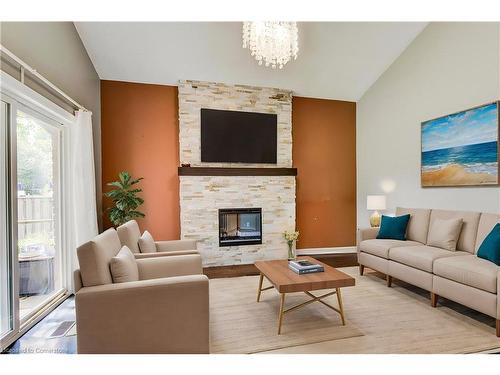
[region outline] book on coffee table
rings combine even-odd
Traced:
[[[310,269],[323,268],[321,264],[312,262],[308,260],[292,260],[288,262],[295,268],[301,270]]]
[[[289,261],[288,265],[290,269],[296,273],[301,274],[309,273],[324,272],[324,268],[322,265],[311,262],[307,260],[299,260],[295,261]]]

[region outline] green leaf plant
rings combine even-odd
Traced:
[[[106,184],[115,188],[104,195],[108,197],[113,201],[114,206],[107,209],[111,222],[116,226],[122,225],[128,221],[140,217],[145,217],[144,213],[137,210],[139,206],[143,204],[144,200],[136,195],[143,190],[133,185],[138,184],[143,178],[132,179],[129,173],[125,171],[119,172],[119,180],[108,183]]]

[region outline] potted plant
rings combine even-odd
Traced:
[[[137,210],[138,207],[144,203],[143,199],[137,196],[138,193],[142,192],[142,189],[133,186],[140,182],[143,178],[132,179],[129,173],[125,171],[119,172],[119,180],[108,183],[106,184],[115,188],[104,195],[112,199],[114,206],[107,209],[109,216],[111,222],[116,226],[122,225],[128,221],[140,217],[145,217],[144,213]]]
[[[298,241],[299,233],[298,231],[285,231],[284,233],[284,237],[287,242],[288,246],[288,260],[292,260],[296,259],[296,241]]]

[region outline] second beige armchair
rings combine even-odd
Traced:
[[[141,236],[141,234],[138,224],[135,220],[131,220],[116,229],[121,242],[122,246],[127,246],[134,254],[137,259],[170,256],[198,254],[195,240],[182,240],[160,241],[154,241],[150,234],[146,230]],[[146,250],[146,244],[149,245]]]

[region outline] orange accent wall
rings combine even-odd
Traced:
[[[179,164],[178,135],[178,95],[177,87],[160,85],[142,84],[112,81],[101,81],[102,177],[103,191],[110,191],[106,183],[117,179],[118,172],[127,170],[135,177],[145,177],[141,184],[145,204],[139,209],[146,214],[146,218],[138,220],[141,229],[150,231],[156,240],[180,239],[179,181],[177,174],[177,168]],[[112,226],[105,211],[104,228]],[[110,207],[110,199],[104,198],[104,208]]]
[[[337,247],[355,245],[356,233],[356,103],[341,101],[294,97],[292,107],[293,163],[298,170],[296,197],[296,214],[297,228],[300,232],[297,248]]]

